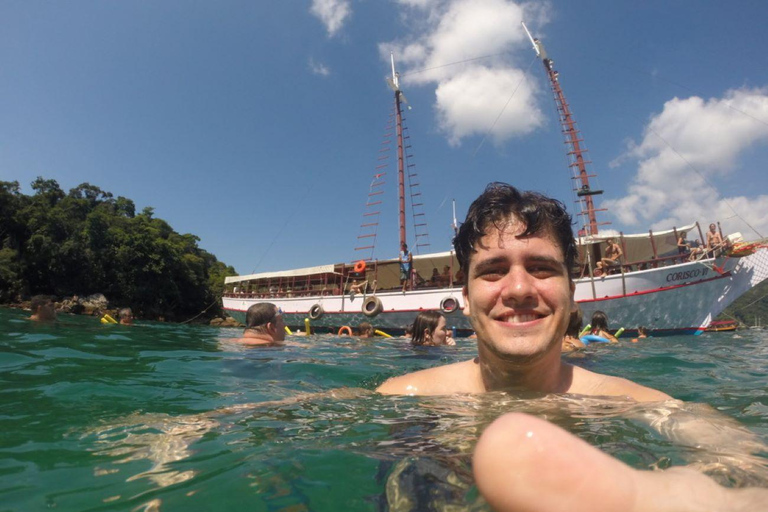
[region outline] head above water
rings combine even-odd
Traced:
[[[571,313],[568,326],[566,330],[566,335],[574,338],[578,338],[581,332],[583,324],[583,314],[581,310],[577,305],[575,310]]]
[[[278,314],[278,309],[273,303],[257,303],[249,307],[246,313],[246,329],[252,329],[262,332],[266,332],[267,323],[274,322]]]
[[[32,314],[31,319],[41,321],[52,321],[56,319],[56,313],[50,297],[41,295],[32,297],[31,302],[31,310]]]
[[[134,319],[133,314],[131,308],[121,308],[118,313],[120,323],[125,325],[128,324],[132,324]]]
[[[522,192],[509,184],[495,182],[488,185],[483,193],[471,204],[466,218],[454,240],[456,255],[462,271],[468,273],[471,256],[476,252],[476,244],[494,228],[501,231],[512,221],[519,222],[525,227],[518,238],[533,236],[549,236],[562,251],[565,265],[569,271],[573,268],[578,254],[573,236],[571,216],[567,213],[565,207],[561,202],[538,193],[529,191]]]
[[[412,345],[423,345],[428,341],[427,336],[435,332],[437,328],[442,315],[435,311],[421,311],[412,324]]]
[[[602,311],[598,310],[593,313],[591,321],[591,325],[593,330],[608,330],[608,319],[607,315]]]

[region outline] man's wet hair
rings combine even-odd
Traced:
[[[250,306],[247,311],[246,316],[246,328],[248,329],[263,330],[269,322],[273,322],[278,313],[278,309],[273,303],[258,303]]]
[[[133,314],[131,308],[125,307],[127,308],[122,308],[118,311],[118,315],[119,319],[128,319],[133,317]]]
[[[43,306],[47,305],[51,302],[49,297],[44,295],[38,295],[33,297],[32,298],[30,304],[31,313],[36,314],[42,305]]]
[[[536,192],[528,191],[520,191],[507,183],[495,182],[489,184],[481,195],[471,204],[465,220],[454,239],[454,246],[459,263],[463,272],[467,275],[471,256],[476,250],[476,244],[487,234],[490,226],[502,231],[512,218],[520,222],[526,227],[519,237],[535,236],[551,236],[562,250],[565,264],[569,277],[578,256],[572,229],[572,219],[561,202]]]

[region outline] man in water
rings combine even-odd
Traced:
[[[28,320],[43,322],[52,322],[56,320],[56,313],[50,298],[39,295],[32,298],[31,303],[31,315]]]
[[[376,391],[385,394],[416,395],[438,395],[485,392],[499,390],[628,397],[638,401],[662,401],[671,398],[666,394],[617,377],[601,375],[563,362],[560,355],[562,341],[572,312],[576,310],[573,283],[570,276],[577,255],[569,217],[561,203],[534,192],[520,192],[507,184],[493,183],[471,206],[454,242],[458,260],[467,277],[463,288],[464,310],[477,334],[478,356],[472,360],[424,370],[387,380]],[[482,435],[475,452],[473,467],[478,487],[494,509],[539,511],[582,510],[630,511],[653,510],[720,510],[722,505],[764,505],[768,491],[756,489],[726,490],[696,471],[678,468],[662,472],[635,471],[552,424],[524,414],[510,414],[497,419]],[[595,479],[595,474],[612,476]]]
[[[285,338],[285,324],[283,318],[282,311],[271,303],[258,303],[249,307],[246,314],[246,327],[242,337],[236,341],[243,344],[255,346],[277,346],[282,345]]]
[[[401,250],[399,254],[400,270],[400,279],[402,287],[402,291],[405,292],[408,288],[411,279],[412,267],[412,253],[409,251],[406,243],[401,243]]]
[[[577,252],[571,228],[571,219],[560,202],[532,192],[521,192],[510,185],[495,183],[488,186],[483,194],[473,202],[454,242],[457,258],[466,276],[463,292],[465,305],[464,310],[477,334],[478,356],[472,360],[429,369],[390,379],[380,386],[378,391],[385,394],[430,395],[461,393],[479,393],[497,390],[521,390],[550,393],[572,393],[586,395],[627,396],[640,401],[667,400],[668,395],[621,378],[598,374],[563,362],[560,357],[562,341],[572,312],[577,308],[573,297],[575,288],[570,271],[574,266]]]

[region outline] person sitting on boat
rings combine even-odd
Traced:
[[[580,339],[580,335],[583,324],[583,314],[580,307],[577,306],[575,311],[571,313],[568,326],[563,339],[561,350],[563,352],[570,352],[587,347]]]
[[[282,345],[285,338],[285,325],[282,311],[275,304],[265,302],[251,305],[246,312],[246,327],[242,337],[236,341],[240,343],[253,346],[277,346]]]
[[[350,295],[353,296],[358,293],[364,293],[367,286],[367,281],[360,282],[356,279],[350,284],[349,291]]]
[[[688,260],[691,252],[691,243],[687,240],[686,235],[687,237],[687,231],[681,231],[678,238],[677,242],[678,252],[684,259]]]
[[[607,274],[610,268],[611,267],[620,264],[620,259],[623,254],[621,247],[615,241],[612,237],[606,240],[607,247],[605,251],[604,256],[596,265],[596,270],[595,274],[599,276]]]
[[[716,224],[712,223],[709,226],[709,230],[707,233],[707,251],[710,257],[715,257],[719,254],[720,250],[726,246],[726,244],[721,234],[717,230]]]
[[[412,271],[412,263],[413,259],[412,254],[409,250],[406,243],[401,243],[401,250],[399,254],[400,272],[400,279],[402,287],[402,291],[404,292],[408,290],[410,284]]]
[[[447,329],[445,319],[442,314],[435,311],[421,311],[414,321],[412,328],[412,334],[411,343],[416,346],[429,346],[452,345],[456,344],[452,337],[451,332]]]
[[[441,275],[441,285],[444,286],[449,286],[451,281],[451,268],[449,265],[445,265],[443,269],[443,271]]]
[[[119,324],[124,325],[133,325],[134,317],[131,308],[125,308],[119,309],[118,316],[119,320]]]
[[[432,276],[431,274],[430,280],[430,284],[434,286],[439,286],[441,283],[441,276],[437,268],[433,266]]]
[[[607,339],[610,343],[618,343],[618,339],[608,331],[608,316],[602,311],[598,310],[593,313],[591,321],[591,326],[590,335],[596,336]]]

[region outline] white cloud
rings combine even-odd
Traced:
[[[310,71],[314,74],[325,77],[329,76],[331,73],[330,69],[325,64],[316,61],[312,58],[310,58],[308,63]]]
[[[343,26],[352,13],[350,0],[312,0],[311,13],[320,19],[325,26],[329,36],[333,37]]]
[[[541,25],[547,22],[547,4],[518,3],[508,0],[396,0],[412,15],[407,18],[414,35],[405,39],[379,45],[381,56],[389,60],[390,51],[395,53],[396,63],[401,73],[401,86],[407,91],[408,86],[435,85],[435,108],[440,129],[455,146],[465,138],[474,135],[484,136],[492,129],[491,135],[496,142],[529,133],[544,123],[544,117],[536,101],[536,81],[525,78],[523,68],[513,59],[519,55],[527,65],[534,53],[519,23],[525,19]],[[493,124],[503,110],[502,116]]]
[[[625,224],[634,225],[651,223],[654,228],[683,224],[698,219],[725,219],[724,230],[740,230],[747,235],[745,222],[735,217],[734,210],[747,222],[763,233],[768,232],[768,194],[751,197],[723,197],[717,188],[718,181],[733,173],[742,154],[754,144],[768,142],[768,125],[763,120],[768,119],[768,88],[730,90],[721,98],[713,98],[707,101],[697,97],[682,99],[676,98],[667,102],[661,113],[652,117],[646,128],[641,143],[628,143],[629,150],[617,160],[634,159],[638,160],[638,169],[625,198],[605,202],[605,206]]]

